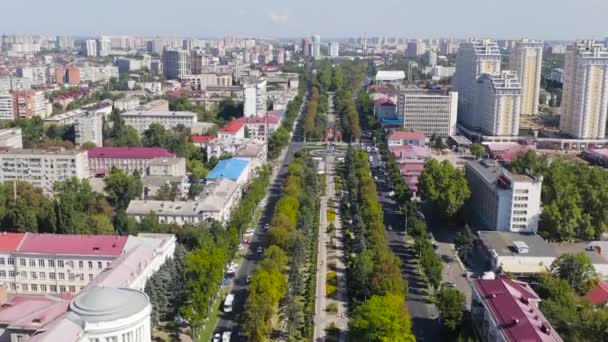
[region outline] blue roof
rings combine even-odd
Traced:
[[[235,158],[230,158],[219,161],[217,165],[213,168],[206,178],[210,180],[217,179],[224,179],[237,180],[242,174],[248,165],[249,161],[243,159]]]
[[[382,121],[385,123],[401,123],[404,121],[400,119],[383,119]]]

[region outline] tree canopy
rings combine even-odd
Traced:
[[[444,218],[449,218],[455,216],[463,206],[465,202],[470,196],[470,191],[463,172],[457,169],[447,159],[439,163],[436,159],[431,159],[425,163],[424,170],[419,179],[419,187],[422,198],[428,201],[433,207],[435,213]]]
[[[367,301],[355,307],[350,324],[351,332],[350,337],[355,341],[368,341],[373,342],[377,341],[412,342],[416,340],[411,331],[411,321],[405,303],[403,295],[391,293],[382,296],[374,295]]]

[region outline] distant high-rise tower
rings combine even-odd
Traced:
[[[608,50],[605,44],[590,40],[576,41],[574,46],[568,47],[565,58],[562,106],[562,112],[560,120],[560,130],[576,138],[591,139],[604,139],[608,107]]]
[[[312,55],[311,51],[312,47],[312,43],[310,39],[311,38],[304,38],[302,41],[302,55],[306,57],[307,57]]]
[[[96,42],[97,42],[97,55],[102,57],[107,56],[110,54],[111,46],[111,40],[107,37],[99,37]]]
[[[314,35],[312,38],[312,57],[316,59],[320,57],[321,55],[320,49],[321,43],[321,39],[319,35]]]
[[[338,57],[339,55],[339,43],[335,41],[333,41],[329,43],[329,53],[330,57]]]
[[[522,106],[522,114],[538,114],[540,87],[543,47],[544,45],[542,41],[536,41],[524,39],[516,42],[513,48],[510,59],[510,69],[516,72],[520,80],[523,89]]]
[[[362,41],[362,49],[364,53],[367,51],[367,33],[364,33]]]
[[[425,47],[424,42],[420,40],[417,40],[412,42],[408,42],[407,47],[407,57],[414,58],[415,58],[425,53]]]
[[[472,40],[461,43],[456,60],[456,71],[454,77],[454,89],[459,92],[458,117],[458,121],[469,128],[476,129],[480,129],[480,113],[475,107],[475,85],[478,78],[481,74],[490,74],[499,73],[501,69],[501,56],[499,48],[495,40],[491,39],[486,39],[482,40]]]
[[[190,74],[191,64],[191,59],[190,52],[182,49],[165,49],[163,52],[163,64],[164,74],[167,79],[174,79],[179,78],[185,75]]]

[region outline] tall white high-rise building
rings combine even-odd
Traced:
[[[81,146],[87,142],[93,142],[98,147],[103,146],[103,141],[102,128],[103,124],[102,113],[88,112],[76,118],[74,127],[75,129],[75,141],[77,146]]]
[[[189,51],[181,49],[165,49],[163,52],[163,62],[164,74],[167,79],[175,79],[190,74],[191,64],[191,56]]]
[[[476,83],[476,93],[475,97],[476,101],[475,110],[480,113],[481,130],[483,134],[494,136],[517,136],[519,131],[519,120],[521,111],[522,99],[522,88],[515,72],[511,71],[502,71],[501,73],[487,74],[482,74],[478,79]]]
[[[266,80],[256,80],[254,81],[246,82],[243,87],[244,111],[244,117],[259,116],[263,116],[266,114],[267,108]]]
[[[574,46],[569,47],[566,53],[564,72],[564,79],[562,103],[562,114],[560,120],[560,130],[576,138],[595,139],[601,139],[605,137],[605,129],[608,107],[608,50],[605,44],[590,40],[576,41]]]
[[[111,41],[109,37],[99,37],[97,40],[97,50],[98,56],[105,57],[103,56],[107,56],[110,54],[111,46]]]
[[[339,43],[335,41],[333,41],[329,43],[329,53],[330,57],[338,57],[339,55]]]
[[[97,44],[96,40],[85,40],[83,44],[83,55],[89,57],[95,57],[98,55],[97,48]]]
[[[459,92],[458,117],[458,122],[472,129],[479,129],[481,124],[480,116],[480,112],[475,109],[475,87],[477,79],[482,73],[491,74],[500,72],[501,68],[501,55],[496,40],[488,39],[478,40],[474,39],[466,42],[461,42],[456,61],[456,72],[454,78],[454,89]]]
[[[524,39],[515,42],[510,58],[510,69],[516,72],[521,82],[523,92],[522,97],[522,114],[538,114],[540,87],[543,49],[544,45],[542,41]]]
[[[321,43],[321,39],[319,35],[314,35],[312,38],[312,49],[311,47],[312,53],[312,57],[315,58],[315,59],[320,57],[321,55],[320,49]]]

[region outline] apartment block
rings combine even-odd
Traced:
[[[78,67],[80,74],[80,82],[91,82],[108,81],[112,78],[119,78],[119,72],[118,67],[111,65],[97,66],[85,65]]]
[[[437,90],[429,90],[417,88],[405,88],[398,94],[398,106],[399,116],[403,121],[403,126],[408,129],[423,132],[426,137],[429,138],[434,135],[439,136],[444,139],[455,134],[458,109],[458,102],[459,94],[456,92],[448,92]]]
[[[519,132],[519,122],[522,105],[522,87],[514,71],[502,71],[501,73],[487,74],[483,74],[477,79],[475,101],[476,101],[475,110],[480,113],[480,127],[483,134],[494,136],[517,136]]]
[[[14,114],[13,109],[14,111],[13,102],[13,96],[10,92],[6,92],[4,93],[0,93],[0,120],[13,120],[14,118]]]
[[[101,113],[91,112],[86,112],[76,118],[74,127],[75,129],[75,144],[80,147],[87,142],[91,142],[95,144],[95,146],[99,147],[103,146],[103,135],[102,131],[103,127],[103,116]]]
[[[29,118],[36,116],[43,118],[46,118],[52,111],[52,107],[48,100],[45,97],[44,92],[40,91],[12,91],[12,99],[14,119]]]
[[[543,50],[544,44],[542,41],[524,39],[516,42],[510,56],[510,69],[516,72],[521,82],[522,90],[522,114],[533,115],[538,114],[540,88]]]
[[[144,131],[148,130],[151,124],[156,123],[160,124],[167,128],[177,127],[179,124],[186,128],[192,128],[198,121],[196,113],[185,111],[147,111],[136,110],[132,111],[128,111],[121,114],[121,116],[124,120],[126,125],[134,127],[141,135]]]
[[[500,72],[501,68],[501,55],[496,40],[490,39],[484,39],[482,40],[472,40],[461,43],[456,60],[456,71],[454,77],[454,87],[458,94],[458,121],[469,128],[474,129],[479,129],[481,121],[480,118],[481,113],[475,107],[475,85],[478,77],[482,74],[492,74]]]
[[[608,108],[608,50],[605,44],[590,40],[582,40],[576,42],[574,46],[569,46],[566,53],[564,71],[564,80],[562,102],[562,113],[560,121],[560,129],[565,133],[575,138],[588,139],[604,139]]]
[[[4,182],[16,180],[30,183],[35,186],[40,188],[46,193],[52,193],[54,183],[60,181],[64,181],[72,177],[76,177],[80,179],[85,179],[89,177],[87,151],[54,149],[50,150],[21,149],[0,149],[0,182]]]
[[[21,128],[14,128],[0,129],[0,147],[19,149],[23,149],[22,136],[22,132]]]
[[[186,50],[180,49],[165,49],[162,53],[164,74],[167,79],[177,79],[183,76],[187,75],[191,73],[191,61],[190,52]]]
[[[490,230],[532,233],[537,233],[540,213],[542,178],[529,175],[520,175],[509,172],[494,161],[486,160],[482,162],[470,161],[465,164],[465,176],[471,191],[470,208],[480,225]]]
[[[86,151],[88,158],[88,168],[92,175],[103,174],[109,173],[113,167],[121,169],[128,173],[138,172],[142,175],[147,173],[151,162],[156,158],[163,159],[170,159],[175,157],[175,154],[163,148],[151,147],[96,147]]]
[[[257,116],[261,116],[265,115],[267,108],[267,97],[266,88],[267,84],[266,80],[257,79],[259,80],[251,80],[245,83],[243,87],[244,111],[244,117]]]

